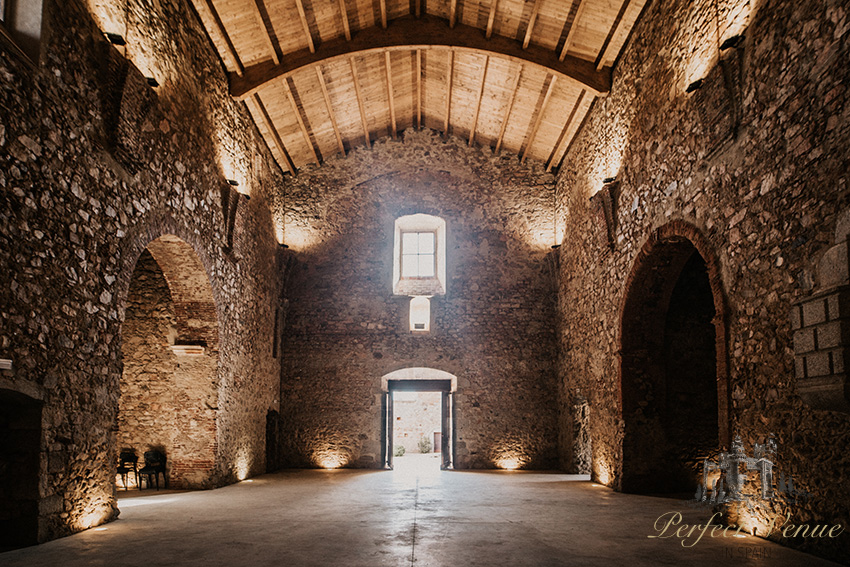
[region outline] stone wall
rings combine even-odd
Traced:
[[[197,17],[186,0],[69,2],[44,2],[44,30],[39,61],[29,61],[0,37],[0,188],[0,357],[14,360],[14,371],[0,376],[0,388],[12,389],[44,402],[38,538],[42,541],[92,526],[115,516],[114,484],[118,442],[116,438],[123,324],[128,286],[138,257],[149,243],[165,234],[175,235],[192,248],[209,280],[220,337],[215,404],[216,443],[213,485],[229,482],[265,471],[265,415],[278,404],[280,366],[272,351],[275,312],[279,302],[276,225],[269,210],[266,187],[280,182],[282,176],[254,128],[246,109],[229,98],[224,71]],[[250,198],[238,197],[231,249],[224,249],[228,239],[222,196],[226,178],[233,178]],[[103,12],[123,17],[121,30],[105,29]],[[121,32],[128,44],[124,47],[111,46],[102,33]],[[159,87],[150,86],[144,76],[156,78]]]
[[[618,64],[611,93],[598,101],[560,169],[557,186],[558,226],[563,232],[559,279],[561,422],[563,466],[576,469],[574,433],[576,399],[588,398],[593,478],[614,487],[623,487],[623,440],[629,431],[621,397],[621,319],[631,276],[637,274],[651,243],[691,242],[718,262],[708,270],[722,309],[715,324],[719,332],[717,369],[719,410],[721,443],[737,432],[748,449],[774,432],[780,445],[776,465],[813,496],[809,501],[792,505],[776,502],[738,521],[765,534],[765,521],[779,513],[791,513],[793,523],[850,523],[847,444],[850,440],[850,416],[843,412],[817,411],[796,394],[791,322],[792,304],[814,291],[818,260],[832,244],[838,213],[848,205],[847,179],[850,132],[848,33],[850,26],[846,6],[834,1],[774,2],[718,1],[651,2]],[[608,247],[598,235],[608,228],[587,199],[615,175],[613,244]],[[835,557],[847,557],[847,537],[817,541],[787,537],[784,542]],[[742,32],[746,37],[735,47],[719,48],[719,44]],[[702,88],[686,94],[686,86],[703,77]]]
[[[494,156],[489,149],[470,148],[455,137],[444,142],[434,131],[406,131],[402,140],[379,140],[372,150],[355,149],[345,158],[330,158],[320,169],[306,170],[287,182],[277,202],[286,207],[285,240],[295,261],[289,286],[281,398],[283,456],[288,465],[319,465],[316,455],[336,451],[348,466],[379,467],[381,454],[381,376],[406,367],[432,368],[456,375],[456,468],[491,467],[508,452],[528,467],[545,468],[556,463],[556,416],[554,372],[554,294],[547,256],[554,240],[552,219],[553,177],[536,164],[520,165],[515,155]],[[432,327],[430,334],[412,335],[408,326],[409,297],[392,294],[394,219],[416,212],[442,217],[447,225],[447,291],[431,299]]]

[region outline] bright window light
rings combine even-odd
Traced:
[[[402,232],[402,278],[431,278],[436,276],[436,261],[435,248],[436,232]]]
[[[428,331],[430,324],[430,299],[427,297],[411,297],[410,306],[410,330],[420,332]]]

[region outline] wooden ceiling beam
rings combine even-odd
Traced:
[[[539,12],[541,0],[535,0],[535,1],[526,31],[522,45],[523,49],[527,49],[528,45],[529,45],[535,23]]]
[[[476,105],[472,124],[470,130],[470,134],[468,142],[470,146],[473,144],[483,96],[489,63],[489,57],[485,57],[485,64],[478,92]]]
[[[303,4],[303,0],[295,0],[299,14],[300,19],[303,27],[308,44],[308,48],[310,53],[315,53],[316,50],[313,38],[310,30],[308,21],[306,16],[306,12]]]
[[[456,23],[457,15],[457,10],[458,0],[450,0],[450,9],[449,20],[450,28],[454,28]]]
[[[610,57],[614,44],[613,40],[616,36],[624,19],[625,14],[628,9],[630,4],[630,0],[624,0],[612,26],[600,51],[596,64],[596,69],[598,70],[602,69],[606,60]]]
[[[397,132],[397,125],[393,91],[392,82],[391,55],[388,50],[385,54],[386,85],[388,97],[388,101],[391,123],[391,134],[392,138],[396,138]]]
[[[576,32],[578,28],[578,25],[586,7],[590,0],[576,0],[579,2],[577,10],[564,44],[558,57],[559,61],[564,61],[575,37]]]
[[[365,107],[363,101],[359,84],[354,56],[350,56],[349,61],[350,67],[360,114],[364,133],[364,137],[367,147],[371,147],[371,143],[366,115]]]
[[[489,13],[485,36],[486,39],[490,39],[493,31],[498,0],[492,0]]]
[[[386,0],[380,0],[381,24],[381,28],[386,29],[387,27],[387,9]]]
[[[305,143],[308,147],[317,165],[320,165],[320,160],[311,140],[310,133],[307,128],[302,116],[289,84],[289,78],[285,78],[283,81],[283,86],[293,112],[295,116],[300,130],[304,138]]]
[[[521,156],[520,161],[525,162],[529,150],[535,141],[544,114],[557,80],[557,76],[551,75],[548,87],[538,113],[538,115],[535,121],[526,146]]]
[[[415,17],[418,18],[420,17],[422,12],[421,9],[422,4],[422,0],[415,0],[414,5],[414,9]]]
[[[268,60],[245,69],[243,76],[230,73],[231,95],[239,99],[249,96],[268,82],[287,76],[303,68],[344,58],[382,52],[386,50],[398,51],[451,49],[455,51],[500,57],[519,62],[533,64],[544,68],[550,73],[573,82],[595,94],[606,93],[611,87],[611,70],[608,66],[597,72],[595,63],[563,54],[563,60],[559,60],[551,50],[531,44],[525,50],[513,39],[495,35],[488,40],[474,27],[458,23],[452,30],[443,19],[432,16],[424,16],[418,19],[408,16],[393,20],[393,25],[386,30],[376,27],[360,31],[350,42],[341,37],[323,43],[316,52],[305,49],[290,53],[278,65]]]
[[[506,108],[496,145],[494,150],[497,154],[501,147],[505,134],[508,121],[515,101],[519,86],[522,72],[522,65],[520,65],[515,76],[514,81],[510,90],[511,95]]]
[[[257,22],[263,33],[263,35],[266,40],[274,62],[279,65],[280,61],[275,43],[270,31],[266,25],[261,12],[260,7],[259,0],[252,0],[253,10]]]
[[[586,92],[583,88],[577,99],[575,104],[566,121],[557,141],[547,162],[546,170],[547,172],[551,171],[554,163],[560,160],[556,160],[556,156],[560,154],[560,148],[564,142],[567,133],[584,98]]]
[[[416,126],[418,130],[422,125],[422,51],[417,49],[416,52]]]
[[[280,157],[277,161],[286,167],[290,174],[296,175],[296,169],[290,157],[261,100],[259,94],[255,93],[251,98],[246,99],[246,103],[251,114],[260,118],[258,122],[262,122],[270,133],[270,135]]]
[[[339,152],[345,155],[345,149],[339,128],[335,116],[329,95],[321,65],[316,65],[316,71],[317,77],[319,81],[327,111],[334,131],[338,146]]]
[[[350,23],[348,18],[345,0],[339,0],[339,4],[341,19],[343,25],[346,41],[350,41],[351,39]]]
[[[445,115],[443,132],[445,137],[448,137],[449,133],[449,128],[453,82],[454,60],[454,50],[448,50],[447,59],[446,90],[446,96]]]
[[[207,17],[212,20],[218,32],[224,40],[227,54],[236,70],[235,74],[239,77],[243,76],[245,69],[241,61],[218,13],[213,4],[212,0],[201,0],[196,5],[204,8]]]

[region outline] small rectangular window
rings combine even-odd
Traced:
[[[401,249],[402,257],[402,278],[432,278],[436,276],[436,232],[403,232],[402,237]]]

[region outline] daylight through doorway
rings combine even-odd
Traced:
[[[441,463],[442,427],[441,410],[442,392],[396,391],[393,396],[393,465],[395,470],[406,470],[439,469]]]

